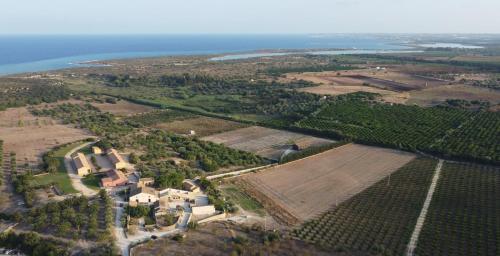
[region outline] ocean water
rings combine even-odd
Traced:
[[[100,60],[146,57],[184,55],[235,53],[268,49],[268,50],[319,49],[339,49],[379,51],[384,50],[403,50],[407,48],[398,42],[371,35],[134,35],[112,36],[91,36],[87,35],[75,36],[57,36],[0,36],[0,75],[53,70],[58,69],[91,65],[85,62]]]
[[[482,46],[470,45],[466,45],[458,43],[431,43],[427,44],[419,44],[418,46],[429,48],[450,48],[469,49],[478,49],[485,48]]]

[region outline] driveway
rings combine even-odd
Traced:
[[[83,184],[82,179],[76,172],[77,171],[73,168],[71,155],[75,153],[77,151],[93,143],[94,142],[88,142],[74,148],[67,153],[64,157],[65,166],[71,181],[73,187],[83,195],[87,197],[95,196],[98,192],[89,188]]]

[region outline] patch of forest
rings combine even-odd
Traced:
[[[68,99],[73,93],[59,81],[44,79],[35,79],[31,80],[23,79],[9,78],[0,80],[0,111],[7,108],[18,107],[29,105],[35,105],[43,103],[49,103]]]

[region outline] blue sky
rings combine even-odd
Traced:
[[[500,0],[0,0],[0,34],[132,34],[137,33],[152,34],[235,33],[239,34],[270,33],[375,33],[500,33]]]

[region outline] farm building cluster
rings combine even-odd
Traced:
[[[116,149],[109,149],[106,153],[98,147],[94,146],[92,148],[92,155],[89,156],[94,161],[89,161],[86,155],[80,152],[73,157],[73,163],[77,174],[81,177],[94,173],[98,173],[103,176],[100,183],[101,187],[106,188],[115,187],[125,185],[128,183],[128,177],[123,173],[133,167],[120,155]]]
[[[188,222],[206,220],[215,216],[224,216],[221,212],[216,211],[214,205],[210,204],[208,196],[201,191],[200,187],[191,180],[183,180],[183,190],[170,188],[162,190],[157,190],[150,186],[155,182],[150,178],[141,178],[138,182],[132,185],[129,200],[129,205],[134,207],[140,205],[153,207],[155,220],[158,226],[161,226],[161,216],[172,215],[178,217],[178,221],[173,226],[186,226]]]

